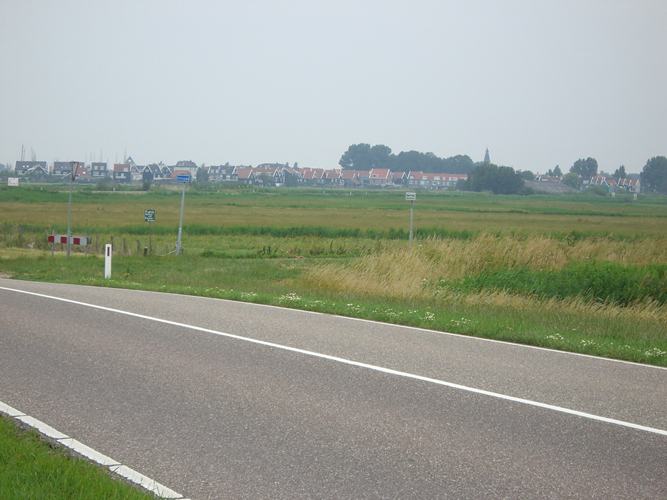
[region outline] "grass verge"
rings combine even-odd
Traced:
[[[199,255],[158,257],[115,256],[112,279],[103,279],[103,260],[98,257],[84,258],[78,255],[69,260],[58,254],[52,259],[48,253],[42,251],[40,256],[0,259],[0,273],[19,279],[101,286],[184,294],[275,305],[520,343],[662,366],[667,366],[667,308],[654,304],[638,304],[623,308],[613,304],[586,300],[580,296],[561,299],[513,295],[506,291],[493,289],[462,293],[444,291],[417,276],[417,284],[410,289],[411,283],[398,276],[405,289],[399,294],[397,286],[368,281],[372,293],[367,293],[360,282],[353,286],[345,282],[347,272],[359,262],[359,258],[318,257],[302,258],[215,258]],[[374,289],[384,285],[384,292]]]
[[[45,500],[79,500],[101,499],[108,500],[143,500],[156,498],[152,493],[141,490],[115,478],[107,469],[91,464],[86,460],[74,457],[66,450],[41,437],[37,431],[19,428],[12,419],[0,415],[0,497],[4,500]]]

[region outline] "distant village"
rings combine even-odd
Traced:
[[[360,187],[397,188],[413,188],[437,190],[457,189],[457,185],[468,178],[468,174],[440,173],[427,173],[419,171],[393,172],[389,169],[375,168],[367,170],[300,168],[295,164],[292,168],[289,164],[271,163],[261,164],[255,167],[224,165],[213,166],[197,165],[190,160],[180,161],[172,166],[161,164],[137,165],[129,156],[124,163],[114,164],[110,169],[106,162],[93,162],[78,168],[77,182],[103,182],[138,185],[144,183],[166,184],[177,183],[177,176],[188,175],[195,182],[231,182],[262,186],[284,186],[288,187],[311,186],[354,188]],[[16,161],[14,172],[16,177],[28,180],[44,180],[66,178],[71,175],[70,162],[55,161],[50,167],[46,161]],[[614,179],[602,174],[598,174],[592,178],[579,180],[583,190],[597,185],[612,193],[620,189],[633,193],[640,193],[640,179]],[[560,183],[562,176],[534,174],[533,179],[526,179],[526,185],[538,191],[559,193],[578,190]]]
[[[261,164],[255,167],[226,165],[212,166],[199,166],[191,161],[180,161],[172,166],[161,164],[137,165],[129,156],[124,163],[116,164],[109,168],[107,162],[93,162],[77,170],[77,180],[90,182],[107,181],[122,184],[141,184],[147,181],[151,183],[176,183],[178,176],[189,175],[194,182],[235,182],[260,186],[338,186],[348,188],[365,186],[390,187],[411,186],[429,189],[443,189],[456,188],[458,181],[468,178],[467,174],[454,174],[411,172],[392,172],[388,169],[373,169],[366,171],[291,167],[287,164],[273,163]],[[49,167],[45,161],[16,161],[14,172],[17,177],[32,178],[47,177],[66,178],[71,175],[70,162],[62,162],[56,161]]]

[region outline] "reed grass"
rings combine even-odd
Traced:
[[[548,236],[518,236],[483,233],[474,238],[454,239],[429,238],[416,242],[412,249],[405,245],[382,245],[381,250],[372,254],[365,255],[343,267],[334,263],[323,264],[310,270],[303,279],[311,286],[337,292],[347,291],[364,296],[382,296],[407,299],[425,296],[432,293],[439,282],[468,278],[486,272],[502,269],[513,270],[527,268],[535,271],[562,269],[574,261],[596,260],[639,265],[667,263],[667,238],[659,236],[644,237],[629,241],[597,237],[575,240],[561,239]]]

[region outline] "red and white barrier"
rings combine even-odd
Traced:
[[[90,245],[92,242],[92,238],[90,237],[70,236],[70,244],[84,246]],[[48,243],[58,243],[67,244],[67,235],[48,235]]]

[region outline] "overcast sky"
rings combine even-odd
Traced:
[[[463,153],[480,162],[488,146],[492,162],[541,173],[559,164],[565,173],[578,158],[595,157],[601,170],[612,172],[623,163],[628,172],[639,172],[650,157],[667,154],[667,0],[444,1],[154,1],[59,1],[1,0],[0,11],[0,163],[19,160],[22,144],[40,160],[87,160],[121,162],[125,151],[139,164],[191,160],[199,164],[288,162],[310,167],[333,168],[351,143],[385,144],[395,152],[415,150],[446,157]]]

